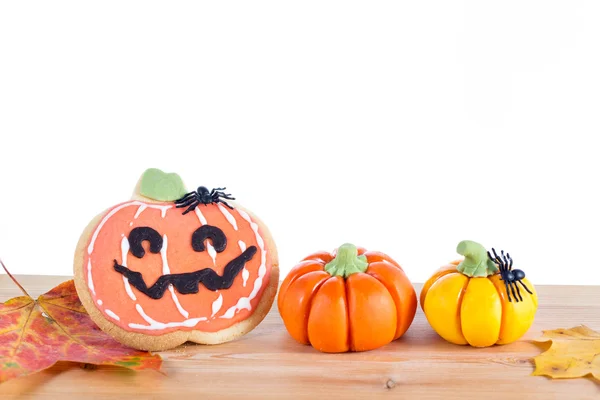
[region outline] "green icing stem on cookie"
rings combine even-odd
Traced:
[[[472,277],[485,277],[492,275],[498,271],[498,267],[496,265],[488,256],[486,249],[481,244],[468,240],[464,240],[459,243],[457,247],[457,252],[465,257],[463,261],[457,266],[457,270],[467,276]]]
[[[175,173],[167,173],[155,168],[150,168],[143,173],[140,184],[140,195],[158,201],[174,201],[182,197],[186,194],[186,189],[180,176]]]

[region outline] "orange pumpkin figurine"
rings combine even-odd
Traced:
[[[145,350],[160,350],[172,348],[187,341],[208,344],[220,343],[237,338],[253,329],[266,315],[274,300],[278,283],[277,255],[275,245],[267,229],[257,217],[233,202],[233,198],[220,188],[209,190],[203,187],[188,193],[178,175],[166,174],[159,170],[149,169],[143,174],[132,199],[109,208],[92,220],[83,233],[76,250],[74,264],[75,283],[80,299],[93,320],[105,331],[126,345]]]
[[[364,351],[379,348],[401,337],[407,330],[413,321],[417,305],[417,300],[415,291],[400,265],[388,256],[380,252],[368,251],[350,244],[343,244],[333,254],[321,252],[310,255],[292,269],[281,285],[278,300],[279,311],[288,332],[295,340],[303,344],[310,344],[319,351],[331,353],[353,351]]]

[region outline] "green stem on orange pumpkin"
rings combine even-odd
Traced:
[[[496,265],[488,256],[486,249],[481,244],[468,240],[460,242],[457,247],[457,252],[465,257],[463,261],[457,266],[457,270],[467,276],[472,277],[485,277],[492,275],[498,271],[498,267]]]
[[[334,259],[325,265],[325,271],[334,276],[340,276],[347,278],[353,274],[366,271],[368,266],[366,256],[362,255],[359,256],[356,246],[347,243],[340,246]]]
[[[186,189],[180,176],[175,173],[167,173],[155,168],[150,168],[144,172],[141,178],[139,192],[142,196],[159,201],[173,201],[183,197],[186,193]]]

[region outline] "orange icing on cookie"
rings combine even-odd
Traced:
[[[107,211],[92,233],[89,241],[83,266],[86,284],[95,305],[104,315],[106,319],[126,330],[151,335],[158,335],[177,330],[197,330],[211,332],[222,330],[249,317],[257,306],[264,290],[268,285],[271,268],[271,256],[259,227],[246,212],[236,209],[232,210],[220,204],[199,205],[195,210],[185,215],[171,203],[148,203],[140,201],[130,201],[118,205]],[[200,283],[198,294],[180,294],[172,285],[160,299],[153,299],[131,286],[126,278],[114,269],[114,261],[141,274],[149,287],[162,275],[192,272],[209,267],[221,276],[226,264],[251,246],[255,246],[258,250],[235,278],[230,289],[210,291]],[[146,254],[141,258],[135,257],[129,250],[128,234],[136,227],[151,227],[163,237],[163,244],[160,253],[150,253],[148,241],[141,242]],[[192,247],[192,235],[195,230],[206,224],[221,228],[227,239],[227,245],[224,251],[217,253],[212,246],[210,239],[205,241],[206,251],[195,252]]]

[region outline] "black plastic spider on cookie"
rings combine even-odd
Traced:
[[[512,302],[511,296],[511,292],[516,302],[523,301],[518,284],[522,285],[529,294],[533,294],[527,286],[522,281],[525,277],[524,271],[517,269],[512,270],[513,261],[508,252],[504,255],[504,251],[501,251],[501,256],[498,255],[493,247],[492,250],[494,257],[490,255],[489,251],[487,252],[488,256],[494,263],[498,265],[501,278],[504,282],[509,302]]]
[[[206,205],[216,203],[221,203],[227,206],[228,208],[232,209],[234,208],[222,199],[235,200],[231,195],[223,192],[226,188],[215,188],[210,191],[205,186],[200,186],[196,191],[190,192],[179,199],[175,201],[176,208],[188,207],[183,213],[184,215],[193,210],[200,204]]]

